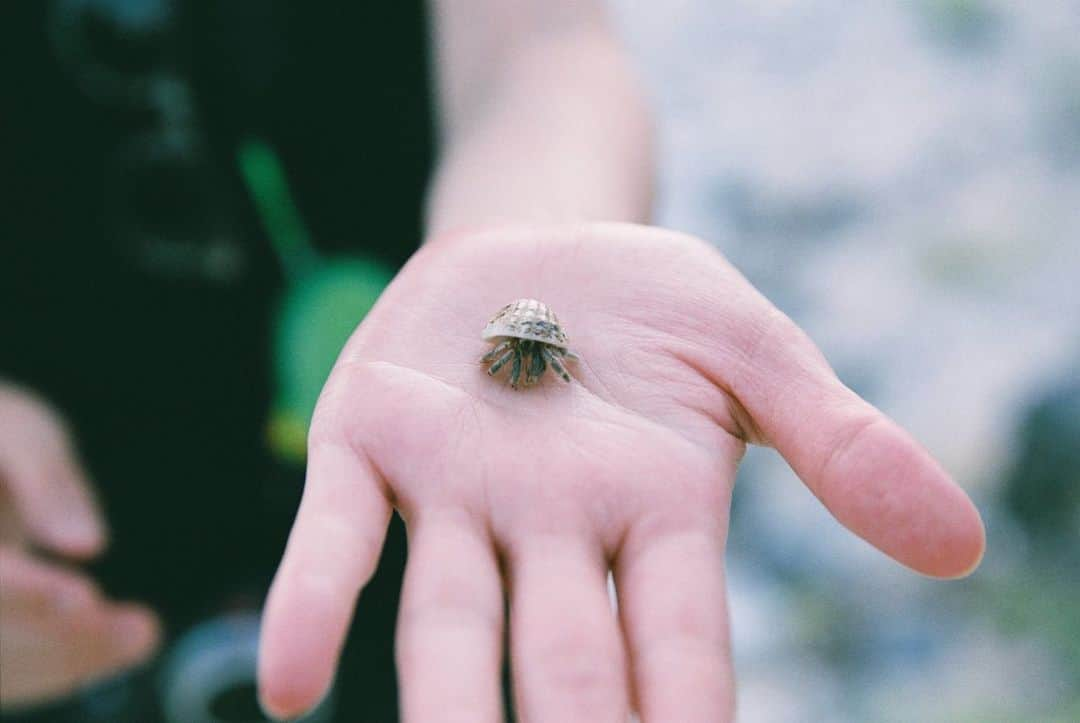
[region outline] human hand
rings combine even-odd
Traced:
[[[399,617],[397,651],[403,720],[499,721],[504,589],[510,602],[510,647],[517,712],[525,721],[622,721],[635,709],[646,723],[728,720],[734,700],[722,563],[735,470],[748,442],[774,446],[842,524],[904,564],[933,577],[960,577],[979,564],[985,539],[978,513],[965,495],[913,439],[839,382],[811,341],[704,242],[673,232],[630,225],[596,224],[578,227],[494,230],[437,239],[416,253],[347,344],[324,389],[309,434],[308,479],[294,529],[266,605],[259,671],[262,701],[276,715],[295,715],[312,705],[329,686],[357,593],[374,570],[391,509],[397,507],[408,526],[409,554]],[[579,381],[569,386],[551,374],[537,387],[513,391],[503,378],[488,378],[478,360],[491,346],[478,337],[491,314],[520,296],[540,299],[556,310],[581,361],[569,369]],[[620,609],[612,613],[606,583],[609,568],[614,574]]]
[[[82,685],[144,660],[157,646],[157,625],[152,613],[138,606],[107,601],[85,575],[41,557],[35,550],[44,550],[66,558],[85,559],[96,555],[106,543],[105,528],[60,419],[40,401],[9,385],[0,384],[0,547],[0,695],[0,707],[6,709],[38,703],[70,693]]]

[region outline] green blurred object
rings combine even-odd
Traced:
[[[273,353],[277,383],[274,408],[268,429],[271,446],[278,455],[288,460],[302,461],[306,452],[306,433],[319,393],[342,347],[352,332],[372,307],[393,276],[387,268],[373,261],[357,258],[325,262],[290,286],[280,306]]]
[[[260,140],[248,139],[241,142],[238,152],[238,165],[265,230],[278,256],[287,279],[291,280],[310,271],[320,260],[312,244],[310,234],[290,194],[284,170],[277,155],[270,146]]]
[[[1003,486],[1003,506],[1020,525],[1044,556],[1068,546],[1080,550],[1080,459],[1080,377],[1078,364],[1057,383],[1051,385],[1035,399],[1025,411],[1014,435],[1018,449]]]
[[[283,269],[288,284],[280,304],[274,332],[273,360],[276,383],[274,404],[267,427],[268,442],[275,455],[284,461],[300,463],[305,459],[307,430],[321,389],[343,345],[392,279],[393,271],[379,262],[363,257],[324,259],[314,249],[306,226],[289,192],[286,176],[276,153],[265,143],[251,138],[242,143],[238,152],[239,168]]]
[[[929,237],[934,241],[923,246],[915,259],[920,276],[936,286],[956,291],[999,293],[1000,289],[1025,272],[1047,252],[1039,238],[1027,238],[1011,235],[1005,230],[993,235],[983,231],[969,231],[962,229],[956,232],[938,233],[931,231]]]

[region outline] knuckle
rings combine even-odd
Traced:
[[[825,500],[833,499],[835,490],[833,483],[847,478],[843,473],[844,467],[851,463],[852,456],[873,432],[888,424],[887,419],[875,411],[857,409],[851,413],[851,418],[839,424],[827,447],[828,451],[824,454],[813,478],[816,495]]]
[[[458,616],[474,617],[479,615],[482,608],[475,582],[456,575],[445,574],[433,581],[426,595],[411,608],[414,613],[425,615],[442,611]],[[491,618],[486,613],[484,619]]]
[[[581,629],[577,635],[559,635],[539,648],[535,659],[538,672],[548,688],[558,691],[584,704],[608,702],[617,693],[623,673],[619,652],[613,649],[610,642]]]
[[[341,405],[331,402],[327,397],[327,393],[325,389],[315,409],[308,429],[307,440],[309,454],[314,451],[330,446],[340,446],[344,444],[345,440],[342,430],[343,417]]]
[[[331,543],[318,553],[323,556],[324,561],[337,569],[352,571],[355,576],[365,579],[375,570],[381,552],[383,540],[381,536],[359,528],[355,524],[345,517],[333,515],[326,515],[319,520],[327,536],[325,539]]]
[[[432,640],[455,643],[465,642],[471,650],[483,645],[497,648],[501,639],[501,618],[480,606],[466,602],[440,604],[432,602],[402,608],[399,614],[395,654],[398,665],[404,670],[413,669],[430,656]]]
[[[357,594],[361,585],[373,574],[377,566],[382,545],[382,539],[358,529],[347,520],[335,515],[325,515],[318,520],[320,544],[318,549],[297,549],[289,563],[289,569],[295,576],[295,584],[313,598],[328,597],[337,600],[353,600]]]
[[[476,581],[459,575],[445,574],[426,584],[426,590],[416,592],[416,599],[402,605],[399,622],[402,628],[453,625],[497,630],[501,628],[503,612],[501,604],[497,604],[489,591],[478,586]]]
[[[378,371],[373,364],[368,362],[343,359],[339,361],[325,383],[319,396],[308,431],[309,449],[312,444],[340,444],[348,442],[352,433],[374,414],[383,414],[385,405],[372,403],[372,397],[379,388]]]

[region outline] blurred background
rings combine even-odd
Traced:
[[[660,119],[662,179],[658,222],[712,239],[750,279],[817,340],[844,380],[914,433],[974,497],[988,525],[988,551],[981,569],[966,581],[944,583],[925,580],[895,565],[839,527],[773,452],[753,448],[739,476],[728,556],[741,720],[753,722],[822,721],[1080,721],[1080,5],[1070,0],[875,0],[675,0],[652,3],[616,2],[626,37],[651,88]]]
[[[612,0],[616,18],[654,101],[660,134],[659,223],[712,239],[747,276],[818,341],[845,381],[913,432],[975,498],[988,524],[989,550],[981,570],[963,582],[933,583],[902,569],[835,525],[774,453],[752,449],[737,485],[728,559],[742,721],[1078,721],[1080,717],[1080,6],[1072,0],[874,0],[669,0],[661,4]],[[0,316],[0,374],[44,393],[68,416],[105,503],[116,544],[92,570],[111,593],[148,601],[164,615],[170,643],[156,663],[55,707],[11,721],[257,721],[249,678],[259,601],[275,565],[302,483],[304,432],[322,380],[346,335],[418,242],[420,200],[432,154],[424,17],[421,0],[374,4],[285,0],[7,0],[0,12],[5,63],[0,71]],[[386,565],[364,597],[341,679],[368,683],[341,686],[311,720],[393,720],[393,674],[387,660],[403,547],[399,528],[385,552]]]

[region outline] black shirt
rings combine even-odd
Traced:
[[[386,3],[276,0],[166,2],[162,0],[7,0],[0,8],[0,44],[5,49],[0,120],[0,375],[42,393],[67,417],[107,513],[112,545],[93,571],[111,594],[145,601],[158,610],[173,633],[244,598],[259,603],[278,559],[302,486],[302,467],[276,462],[268,450],[265,431],[272,388],[270,353],[275,309],[286,281],[236,165],[237,147],[246,138],[260,138],[277,152],[318,249],[328,253],[363,252],[397,267],[419,243],[421,199],[432,157],[427,33],[422,0]],[[342,675],[367,680],[361,701],[342,695],[343,720],[395,720],[391,637],[404,547],[396,526],[378,579],[363,597],[362,649]]]

